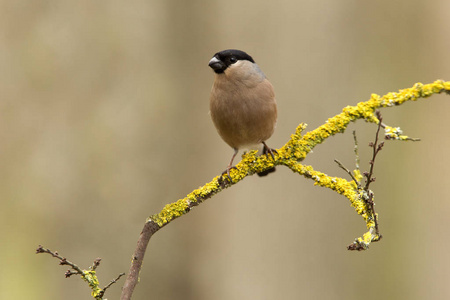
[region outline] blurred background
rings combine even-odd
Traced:
[[[278,128],[268,144],[276,149],[282,146],[302,121],[312,130],[346,107],[368,99],[372,93],[383,94],[438,79],[450,80],[450,2],[445,0],[319,1],[171,1],[0,1],[0,239],[0,299],[91,299],[89,288],[78,278],[64,279],[65,268],[48,255],[35,255],[35,250],[40,243],[86,268],[99,256],[103,259],[98,272],[102,286],[127,269],[145,219],[213,178],[225,169],[233,151],[219,138],[208,114],[213,73],[206,64],[215,52],[231,47],[250,53],[275,86],[279,111]],[[374,191],[383,239],[364,252],[348,252],[345,247],[366,231],[364,223],[346,199],[282,167],[266,178],[251,177],[222,192],[158,232],[150,242],[134,299],[189,299],[436,299],[450,297],[449,213],[448,178],[450,138],[448,120],[450,96],[440,95],[382,111],[385,123],[402,128],[407,135],[423,139],[420,143],[388,141],[376,161]],[[358,130],[362,170],[367,170],[371,149],[366,144],[374,138],[376,126],[359,121],[343,133],[316,147],[304,162],[330,175],[347,177],[332,160],[338,159],[351,169],[354,163],[352,130]],[[123,278],[107,292],[107,299],[119,299]]]

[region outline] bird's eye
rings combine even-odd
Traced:
[[[230,57],[230,62],[233,64],[237,62],[237,59],[234,57]]]

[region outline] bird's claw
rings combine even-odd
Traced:
[[[277,150],[275,149],[273,149],[269,147],[264,143],[263,144],[263,154],[267,154],[269,153],[274,161],[274,158],[275,160],[274,153],[278,154]]]
[[[227,167],[227,169],[226,170],[222,172],[221,177],[217,180],[219,180],[219,184],[223,187],[225,187],[226,182],[231,183],[232,181],[232,179],[230,175],[230,170],[233,169],[237,169],[237,168],[233,166],[234,167]]]
[[[238,169],[234,166],[228,166],[226,170],[222,172],[222,177],[226,174],[231,180],[230,171],[232,169]]]

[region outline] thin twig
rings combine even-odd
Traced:
[[[373,150],[373,154],[372,159],[369,163],[370,165],[370,169],[368,173],[366,171],[364,174],[366,177],[366,183],[364,189],[369,197],[367,202],[370,206],[374,219],[376,235],[381,236],[379,234],[378,223],[376,213],[374,208],[373,193],[369,188],[370,184],[375,181],[375,177],[373,177],[374,167],[375,161],[377,154],[381,151],[383,146],[384,146],[384,142],[378,143],[379,139],[379,134],[382,122],[382,116],[380,111],[376,111],[376,115],[379,121],[374,142],[369,143],[369,145]]]
[[[347,168],[339,161],[337,159],[333,160],[339,165],[339,167],[343,169],[352,179],[355,183],[357,185],[358,189],[361,189],[361,187],[360,183],[355,177],[351,171]],[[354,129],[353,134],[354,141],[355,147],[354,145],[355,158],[355,162],[356,170],[360,171],[359,170],[359,165],[360,163],[358,151],[358,144],[356,135],[356,131]]]
[[[373,153],[372,160],[369,162],[370,166],[369,172],[365,172],[364,174],[366,178],[366,184],[364,188],[365,191],[369,190],[370,183],[371,184],[375,179],[373,176],[374,166],[375,160],[377,155],[384,145],[384,141],[378,144],[380,128],[381,128],[382,118],[380,111],[376,111],[376,115],[379,121],[374,142],[369,143],[369,146],[373,148]]]
[[[358,147],[358,143],[355,129],[353,132],[354,144],[355,162],[355,166],[358,171],[360,170],[360,161]]]
[[[378,235],[381,240],[381,236],[382,237],[379,233],[378,224],[377,216],[375,212],[374,206],[375,204],[373,200],[373,192],[370,191],[369,193],[369,197],[368,201],[367,201],[371,208],[372,214],[373,212],[375,227],[375,231],[376,235]]]
[[[349,174],[349,175],[352,179],[357,185],[358,187],[360,186],[358,181],[356,179],[350,170],[345,167],[341,162],[336,159],[333,160],[338,164],[338,166],[341,168],[347,173]]]
[[[93,263],[94,264],[90,267],[92,270],[96,270],[96,268],[100,265],[101,259],[102,258],[96,258]]]
[[[81,275],[84,280],[88,282],[87,278],[86,271],[81,270],[77,265],[69,261],[65,258],[59,255],[58,251],[53,251],[49,249],[45,248],[40,244],[36,250],[36,254],[47,253],[60,260],[60,265],[69,265],[74,271],[70,270],[70,269],[65,272],[65,277],[67,278],[71,276],[76,274]],[[95,295],[95,299],[102,299],[107,289],[117,282],[121,277],[125,275],[125,273],[118,274],[118,276],[102,289],[101,289],[96,286],[93,292],[98,290],[100,292]],[[100,264],[102,258],[96,258],[93,263],[93,264],[90,268],[91,271],[95,271],[95,270]],[[90,282],[89,287],[93,288]],[[95,276],[95,272],[91,272],[94,274]]]
[[[125,273],[121,273],[107,285],[103,288],[101,294],[100,292],[100,297],[104,297],[103,296],[108,288],[109,288],[118,281],[121,277],[125,275]]]
[[[36,254],[43,253],[47,253],[59,259],[60,261],[60,265],[69,265],[76,272],[73,272],[69,270],[65,273],[66,277],[66,278],[72,276],[70,275],[79,274],[83,274],[83,271],[75,264],[69,261],[65,258],[59,255],[58,251],[54,251],[54,252],[49,249],[45,248],[41,245],[40,244],[36,250]]]

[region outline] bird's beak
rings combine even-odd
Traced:
[[[214,72],[218,73],[222,73],[225,69],[226,67],[224,63],[217,58],[215,57],[213,57],[209,62],[209,67],[211,67],[214,71]]]

